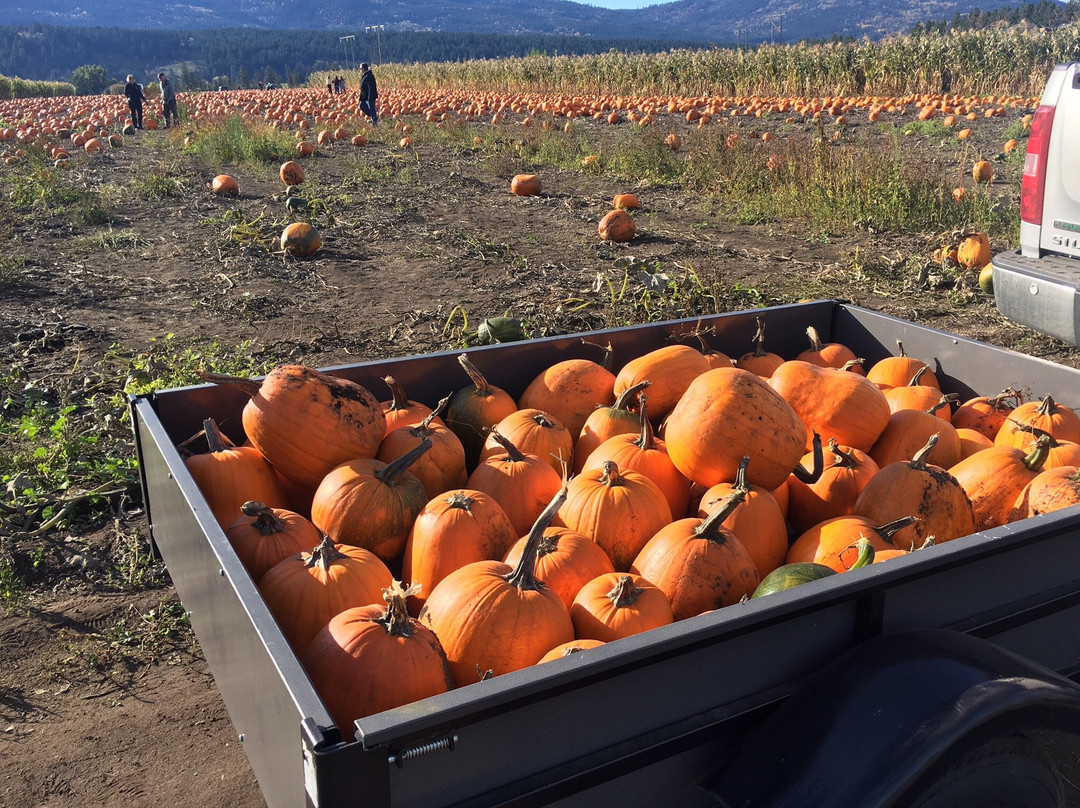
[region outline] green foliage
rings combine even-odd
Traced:
[[[186,150],[196,154],[204,164],[216,167],[248,163],[261,164],[277,163],[291,158],[294,153],[295,143],[288,133],[268,126],[246,123],[239,115],[228,118],[223,124],[206,127]]]
[[[75,182],[65,166],[54,166],[41,149],[28,149],[26,158],[15,166],[8,179],[7,200],[16,210],[62,217],[79,224],[101,224],[107,222],[109,217],[97,189]]]
[[[108,73],[102,65],[81,65],[72,72],[70,80],[78,95],[90,95],[102,93],[109,85]]]
[[[67,96],[75,95],[75,88],[73,84],[67,82],[45,81],[32,81],[0,75],[0,99],[40,97]]]

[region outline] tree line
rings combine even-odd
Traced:
[[[363,31],[290,31],[247,28],[177,31],[68,27],[37,24],[21,26],[0,26],[0,75],[55,81],[72,81],[80,93],[105,91],[132,72],[142,84],[153,80],[159,70],[167,71],[178,90],[212,89],[219,86],[251,88],[260,82],[295,86],[305,83],[309,73],[354,69],[360,62],[381,63],[450,62],[525,56],[533,53],[582,55],[612,50],[651,53],[679,47],[701,47],[701,43],[673,42],[645,39],[598,39],[578,36],[477,34],[450,32],[379,32],[377,38]]]
[[[1026,23],[1041,28],[1053,29],[1071,23],[1080,21],[1080,2],[1073,0],[1063,3],[1056,0],[1040,0],[1036,3],[1024,2],[1014,6],[1004,6],[990,10],[974,9],[964,14],[956,13],[951,20],[937,20],[919,24],[912,29],[911,33],[916,34],[926,32],[943,33],[947,31],[979,30],[999,25],[1011,26]]]

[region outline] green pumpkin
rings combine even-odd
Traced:
[[[288,196],[285,205],[286,209],[291,212],[301,212],[307,210],[309,206],[308,200],[298,196]]]
[[[485,319],[477,328],[477,337],[482,344],[501,343],[523,340],[527,338],[524,329],[524,324],[520,319],[506,316]]]
[[[783,565],[768,573],[761,581],[750,598],[756,598],[788,589],[807,582],[817,580],[837,574],[836,571],[827,566],[812,562],[796,562]]]

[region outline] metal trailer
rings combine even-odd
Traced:
[[[167,566],[266,799],[271,808],[555,806],[595,806],[617,798],[653,806],[906,806],[952,788],[1021,793],[1020,805],[1055,805],[1040,798],[1053,767],[1022,735],[1031,729],[1080,729],[1080,688],[1069,678],[1080,673],[1080,513],[1074,508],[1030,519],[716,611],[556,661],[496,677],[337,728],[188,473],[175,446],[212,417],[237,441],[244,396],[231,388],[208,385],[170,390],[130,399],[151,538]],[[929,362],[945,388],[964,397],[995,393],[1007,385],[1080,403],[1080,371],[841,303],[820,301],[704,318],[712,347],[739,356],[750,345],[757,315],[765,318],[772,350],[791,358],[806,345],[805,328],[813,324],[825,341],[844,342],[871,364],[903,344],[908,354]],[[516,396],[543,367],[566,358],[595,355],[580,337],[612,343],[616,366],[689,331],[698,321],[684,320],[475,348],[469,357],[490,380]],[[417,400],[433,402],[464,384],[454,351],[329,369],[376,391],[382,376],[392,373]]]

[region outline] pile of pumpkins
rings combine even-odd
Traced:
[[[987,294],[993,294],[993,270],[991,250],[987,234],[977,231],[963,231],[956,241],[951,241],[934,250],[931,257],[934,262],[945,266],[962,267],[977,273],[979,286]]]
[[[752,343],[736,358],[699,344],[671,344],[613,366],[610,347],[601,358],[567,358],[546,368],[515,398],[488,378],[498,372],[498,352],[475,353],[491,365],[483,373],[465,353],[444,374],[462,379],[441,402],[420,403],[389,375],[382,401],[362,385],[300,365],[281,365],[260,381],[205,374],[207,381],[236,387],[249,398],[241,418],[246,441],[236,446],[207,418],[204,431],[210,451],[187,457],[187,468],[337,722],[344,727],[357,718],[800,584],[1080,501],[1080,416],[1051,397],[1031,402],[1015,390],[962,402],[942,391],[932,368],[902,350],[868,367],[846,345],[825,342],[809,327],[807,348],[790,360],[766,350],[761,321]]]

